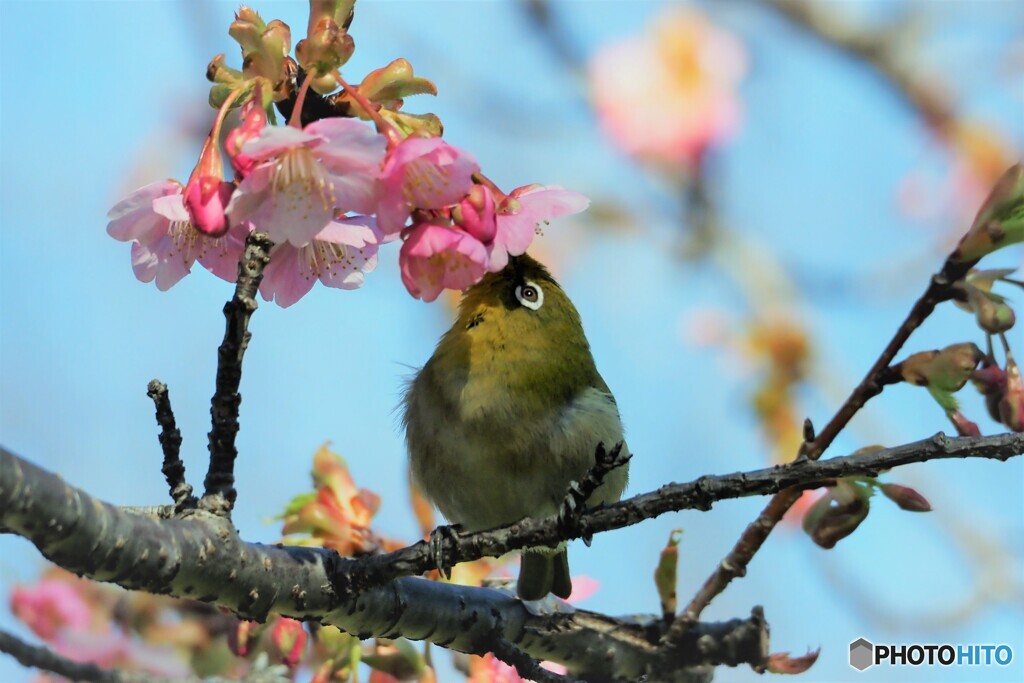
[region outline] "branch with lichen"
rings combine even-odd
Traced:
[[[509,592],[431,582],[412,576],[432,567],[431,552],[425,541],[387,555],[353,559],[343,558],[330,550],[243,542],[228,519],[197,508],[169,521],[131,514],[104,503],[5,450],[0,450],[0,526],[31,540],[48,559],[73,572],[130,589],[212,602],[250,620],[263,621],[272,613],[333,624],[364,639],[374,636],[428,641],[463,652],[486,654],[499,636],[534,658],[563,663],[584,680],[599,681],[613,675],[630,680],[646,672],[652,680],[680,680],[671,672],[721,664],[763,666],[767,656],[767,637],[738,622],[729,627],[698,623],[660,644],[657,635],[663,633],[661,616],[613,618],[554,603],[549,613],[533,614]],[[822,484],[839,477],[869,475],[906,464],[944,458],[1009,458],[1024,453],[1024,433],[981,438],[936,436],[921,442],[816,462],[808,459],[752,472],[703,477],[687,484],[678,484],[579,515],[569,531],[560,516],[526,520],[494,530],[444,538],[446,556],[458,562],[624,527],[672,510],[707,509],[718,500]],[[742,628],[750,641],[735,642],[734,630]]]
[[[0,526],[33,542],[44,556],[68,570],[133,590],[196,599],[226,608],[246,619],[263,622],[272,613],[334,625],[363,639],[373,637],[421,639],[462,652],[485,655],[500,638],[536,659],[563,663],[584,680],[636,679],[647,673],[654,681],[695,680],[693,668],[742,664],[760,665],[767,656],[767,630],[762,619],[698,625],[683,641],[665,647],[650,639],[650,628],[660,620],[659,615],[611,617],[572,608],[560,602],[545,603],[533,612],[510,591],[468,587],[406,577],[354,592],[346,578],[369,559],[347,559],[327,549],[248,543],[241,539],[229,519],[197,508],[175,519],[163,520],[127,513],[98,499],[4,450],[0,450]]]

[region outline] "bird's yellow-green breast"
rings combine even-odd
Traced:
[[[432,357],[410,383],[405,398],[404,419],[413,477],[448,520],[471,530],[493,527],[527,517],[555,514],[572,480],[579,480],[593,464],[596,445],[602,441],[609,447],[622,440],[622,428],[616,404],[597,370],[576,308],[544,267],[528,256],[514,257],[502,272],[490,274],[464,294],[456,321],[440,341]],[[626,483],[625,468],[611,473],[590,503],[617,501]],[[539,584],[544,592],[551,589],[552,571],[557,586],[567,586],[567,567],[564,558]]]

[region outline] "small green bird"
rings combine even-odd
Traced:
[[[527,255],[512,258],[504,271],[489,274],[464,293],[455,323],[439,342],[431,358],[410,382],[404,400],[404,423],[413,479],[450,522],[472,532],[511,523],[528,516],[539,517],[557,514],[572,482],[581,480],[594,464],[599,442],[610,448],[623,440],[623,430],[615,400],[597,370],[576,309],[545,267]],[[524,600],[538,600],[551,592],[566,599],[572,590],[565,544],[557,548],[530,548],[524,552],[517,593]],[[619,500],[628,480],[625,465],[611,471],[587,502],[590,506]]]

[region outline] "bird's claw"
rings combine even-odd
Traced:
[[[558,513],[558,523],[561,528],[572,528],[579,516],[581,499],[583,494],[579,483],[575,480],[570,482],[567,494],[563,500]]]
[[[459,525],[447,525],[440,526],[431,531],[428,543],[431,559],[442,578],[447,580],[451,577],[447,567],[444,562],[444,554],[443,549],[444,541],[446,537],[454,540],[457,536]]]

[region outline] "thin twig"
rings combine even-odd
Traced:
[[[152,399],[155,405],[157,423],[161,428],[159,440],[164,455],[162,471],[168,484],[170,494],[176,509],[180,510],[186,507],[192,507],[195,503],[192,486],[187,483],[184,463],[180,460],[180,449],[182,438],[180,431],[177,427],[172,409],[166,384],[154,378],[148,385],[147,395]]]
[[[895,53],[896,47],[906,42],[906,35],[911,27],[906,21],[892,25],[888,30],[867,32],[852,27],[838,15],[833,7],[804,0],[762,0],[765,4],[827,46],[857,58],[872,69],[886,84],[930,125],[942,133],[948,133],[951,123],[956,119],[947,94],[924,79],[918,78]]]
[[[864,377],[825,427],[819,431],[813,441],[802,444],[799,455],[813,461],[819,458],[859,410],[872,398],[880,393],[885,385],[893,383],[893,377],[889,367],[897,354],[915,330],[928,318],[938,304],[954,297],[953,285],[965,276],[975,262],[956,262],[948,258],[941,270],[933,276],[926,291],[916,302],[890,341]],[[785,514],[801,495],[801,490],[794,489],[776,494],[760,514],[744,531],[737,542],[696,594],[673,625],[668,637],[677,638],[690,626],[697,621],[702,611],[736,577],[743,576],[750,561]]]
[[[496,658],[515,668],[521,678],[534,683],[584,683],[576,679],[561,675],[540,666],[539,662],[510,641],[503,638],[497,638],[489,647]]]
[[[233,469],[237,451],[234,440],[239,429],[238,418],[241,397],[238,392],[244,354],[251,336],[248,330],[249,319],[258,306],[255,298],[265,267],[269,261],[273,243],[265,233],[253,232],[248,235],[243,256],[239,263],[237,284],[234,295],[225,305],[226,330],[223,341],[218,350],[218,362],[215,392],[211,401],[212,428],[209,435],[210,466],[204,482],[205,490],[203,498],[204,507],[219,514],[228,514],[236,497]]]
[[[86,681],[92,683],[125,683],[128,679],[122,672],[106,670],[94,664],[76,662],[60,655],[45,647],[32,645],[23,641],[7,631],[0,629],[0,651],[8,653],[24,666],[56,674],[73,681]]]
[[[756,495],[772,494],[792,488],[796,491],[819,487],[838,478],[852,476],[877,476],[880,472],[913,463],[952,458],[985,458],[1003,460],[1024,454],[1024,434],[1010,433],[985,437],[948,437],[940,433],[930,438],[891,448],[881,449],[818,461],[805,458],[786,464],[753,471],[723,475],[706,475],[686,484],[674,484],[580,514],[575,528],[567,529],[558,514],[538,519],[530,518],[488,531],[448,534],[438,540],[447,563],[452,565],[485,557],[497,557],[514,550],[538,546],[554,547],[560,542],[629,526],[665,513],[687,509],[708,510],[717,501]],[[430,545],[423,540],[408,547],[384,554],[362,558],[339,569],[334,588],[340,592],[358,591],[403,576],[419,575],[435,567]]]

